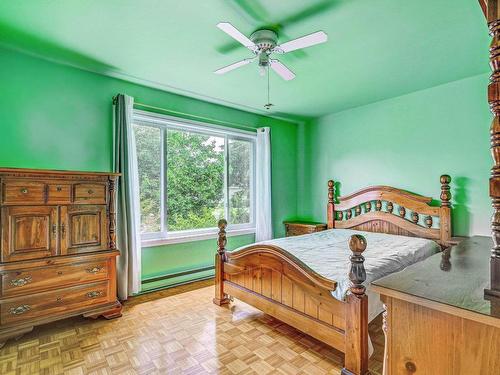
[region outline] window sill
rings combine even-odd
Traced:
[[[192,233],[174,236],[151,239],[146,239],[141,241],[141,248],[153,247],[163,245],[180,243],[191,242],[209,239],[216,239],[218,236],[218,230],[213,230],[215,231],[200,233]],[[243,229],[237,229],[227,230],[226,233],[227,237],[238,236],[240,235],[253,234],[255,233],[255,228],[247,228]],[[214,250],[216,246],[214,243]]]

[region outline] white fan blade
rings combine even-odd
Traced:
[[[273,70],[285,80],[291,80],[295,78],[295,74],[283,64],[278,60],[274,59],[270,59],[270,65]]]
[[[319,31],[314,33],[286,42],[276,47],[277,51],[284,53],[307,47],[326,42],[328,38],[327,34],[323,31]]]
[[[248,58],[226,66],[219,69],[214,72],[216,74],[224,74],[232,70],[236,69],[240,67],[248,64],[254,60],[253,58]]]
[[[230,23],[226,22],[222,22],[217,24],[217,27],[239,42],[246,47],[253,50],[255,48],[255,44],[248,38],[237,29]]]

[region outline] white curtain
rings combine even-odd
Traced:
[[[118,284],[118,296],[120,300],[126,300],[130,295],[140,292],[141,286],[141,253],[140,230],[140,215],[139,184],[135,138],[132,123],[134,98],[120,93],[114,100],[114,171],[122,174],[119,180],[117,192],[117,245],[120,252],[117,262]]]
[[[256,233],[255,238],[256,242],[268,240],[273,238],[272,221],[271,196],[271,151],[270,128],[265,127],[257,129],[256,156]]]

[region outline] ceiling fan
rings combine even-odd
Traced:
[[[273,53],[282,54],[326,42],[328,38],[326,33],[322,31],[318,31],[289,41],[278,46],[278,36],[275,31],[267,29],[260,29],[251,34],[250,38],[247,37],[237,29],[230,22],[222,22],[216,26],[254,53],[254,56],[237,62],[221,68],[213,72],[216,74],[224,74],[240,67],[256,61],[261,70],[261,74],[265,74],[265,69],[269,67],[272,69],[285,80],[291,80],[295,78],[295,74],[277,59],[270,58]]]

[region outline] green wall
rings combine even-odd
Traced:
[[[167,245],[148,248],[143,250],[142,257],[142,265],[143,279],[164,275],[166,270],[172,273],[201,268],[213,264],[215,251],[216,252],[217,247],[215,239],[209,239],[200,241]],[[164,286],[185,282],[195,277],[200,278],[213,275],[215,271],[209,270],[186,276],[181,276],[156,282],[149,282],[143,285],[143,290],[149,290]],[[254,242],[254,235],[248,235],[232,236],[228,237],[228,241],[227,250],[233,250],[241,246],[247,245]]]
[[[282,220],[298,217],[325,221],[326,181],[331,178],[340,182],[343,194],[367,185],[378,184],[392,185],[422,194],[439,197],[439,175],[446,172],[453,177],[454,234],[489,234],[490,202],[488,196],[488,179],[490,165],[488,130],[490,119],[486,96],[487,74],[480,75],[326,116],[301,125],[237,110],[153,89],[43,60],[6,49],[0,49],[0,166],[16,167],[106,171],[111,169],[112,118],[111,97],[120,92],[134,96],[138,102],[172,110],[253,127],[268,126],[272,127],[273,199],[273,221],[276,237],[284,235]],[[215,247],[214,239],[194,242],[143,248],[143,279],[213,264]],[[228,247],[233,248],[253,242],[253,235],[229,237]],[[185,277],[146,285],[147,289],[185,281]],[[196,275],[202,277],[212,273],[207,272]]]
[[[0,166],[91,171],[111,171],[112,123],[112,96],[118,93],[126,93],[134,97],[139,102],[158,107],[245,125],[251,127],[270,126],[272,137],[272,176],[273,222],[276,236],[284,236],[283,220],[296,216],[297,190],[292,182],[297,181],[297,124],[241,111],[153,89],[43,60],[13,51],[0,48]],[[188,270],[195,265],[212,264],[215,251],[215,240],[185,244],[143,249],[144,264],[143,277],[154,276],[163,273],[181,271],[179,264],[170,265],[168,260],[184,259]],[[251,242],[251,238],[244,236],[238,239],[229,238],[229,247],[234,242],[240,245]]]
[[[300,194],[298,212],[305,217],[317,220],[326,220],[326,181],[331,178],[341,183],[340,194],[347,194],[367,185],[384,184],[438,198],[440,191],[439,176],[444,173],[452,175],[453,213],[453,229],[455,235],[489,234],[489,223],[491,212],[488,191],[489,170],[492,164],[489,152],[489,135],[490,115],[487,104],[486,89],[489,75],[484,74],[326,116],[318,119],[303,127],[299,131],[304,153],[298,164],[304,172],[298,182]]]

